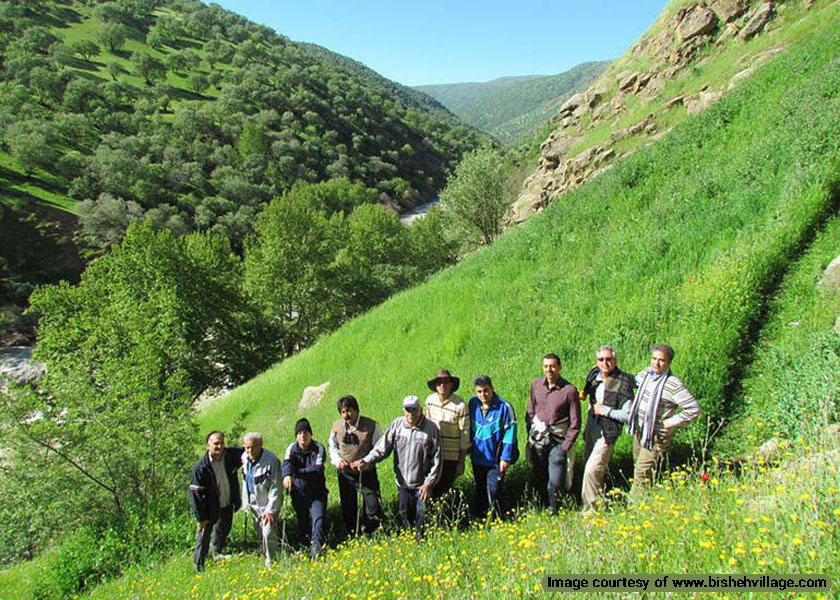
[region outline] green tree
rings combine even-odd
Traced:
[[[484,147],[465,154],[456,168],[455,173],[448,179],[446,187],[440,194],[442,208],[445,214],[467,230],[479,235],[484,244],[489,244],[502,232],[502,221],[512,202],[513,196],[508,169],[498,151],[489,147]]]
[[[48,168],[52,166],[57,157],[52,138],[52,129],[48,123],[42,122],[21,122],[10,126],[6,133],[6,142],[10,153],[23,170],[27,176],[31,176],[37,168]]]
[[[106,69],[110,76],[112,77],[113,81],[117,81],[120,74],[124,72],[122,65],[119,61],[115,60],[111,60],[106,63]]]
[[[387,299],[391,295],[411,282],[411,257],[407,255],[408,241],[405,229],[394,215],[388,212],[380,204],[364,204],[355,208],[347,219],[342,238],[342,247],[336,256],[335,269],[341,282],[340,286],[343,293],[342,304],[344,311],[343,319],[350,318]]]
[[[135,72],[138,76],[142,77],[148,86],[152,86],[155,82],[164,78],[166,74],[166,67],[161,61],[144,52],[135,52],[131,57],[131,62]]]
[[[74,42],[70,45],[69,50],[71,53],[79,55],[84,61],[90,61],[91,58],[100,54],[100,48],[97,43],[90,39],[85,39]]]
[[[119,23],[110,23],[104,25],[99,29],[98,36],[99,42],[112,52],[118,51],[125,43],[128,36],[128,32],[126,27]]]
[[[245,286],[250,295],[257,300],[265,315],[276,323],[283,332],[286,356],[309,345],[321,334],[332,329],[336,304],[336,295],[330,269],[335,253],[335,246],[330,223],[321,211],[315,209],[309,202],[293,193],[289,193],[273,201],[259,216],[255,225],[256,236],[245,245]]]
[[[143,218],[143,210],[136,202],[123,200],[106,193],[101,195],[97,200],[85,200],[78,203],[76,207],[79,215],[83,234],[86,241],[102,250],[106,250],[121,242],[130,224]]]
[[[359,182],[353,183],[345,178],[316,183],[299,182],[294,185],[293,192],[296,197],[306,200],[311,206],[325,213],[327,217],[339,212],[349,215],[355,208],[364,204],[372,204],[377,202],[380,193],[376,190],[368,188]]]
[[[190,89],[199,94],[201,94],[209,87],[210,83],[206,75],[199,73],[191,73],[187,79],[187,83]]]
[[[4,452],[13,448],[28,459],[19,464],[39,478],[64,480],[72,498],[42,498],[38,509],[50,514],[57,501],[63,503],[61,524],[67,527],[93,516],[106,519],[137,510],[140,515],[182,497],[184,472],[192,457],[189,441],[195,436],[191,417],[193,403],[202,391],[238,383],[262,369],[274,356],[258,316],[242,293],[242,268],[225,239],[215,234],[197,234],[180,238],[146,225],[131,225],[122,244],[89,266],[78,285],[62,284],[38,288],[32,296],[32,310],[40,315],[39,344],[35,359],[47,365],[47,372],[37,392],[22,390],[0,398],[0,409],[4,422]]]

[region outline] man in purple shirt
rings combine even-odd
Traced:
[[[565,496],[569,454],[581,428],[581,417],[579,393],[575,386],[560,376],[561,364],[560,358],[556,354],[550,353],[544,356],[542,362],[544,376],[532,382],[526,412],[526,427],[528,431],[528,453],[533,464],[535,485],[538,491],[546,491],[548,510],[555,515],[559,506],[558,493]]]

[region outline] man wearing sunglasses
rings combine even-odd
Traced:
[[[596,502],[603,493],[604,478],[614,446],[621,433],[624,424],[628,422],[632,402],[636,385],[634,376],[621,370],[617,366],[616,353],[612,346],[605,345],[598,348],[596,354],[596,366],[588,373],[582,393],[582,400],[589,399],[589,411],[584,435],[585,445],[585,465],[582,488],[582,499],[584,511],[594,510]]]
[[[381,513],[380,496],[380,486],[375,468],[363,472],[350,465],[366,456],[382,436],[382,429],[377,421],[361,415],[357,399],[351,395],[345,395],[338,400],[338,411],[341,418],[333,423],[332,429],[328,442],[331,463],[338,469],[338,480],[343,519],[349,535],[357,535],[362,532],[366,535],[372,534],[379,526]],[[358,495],[362,496],[364,510],[360,515],[358,499]]]

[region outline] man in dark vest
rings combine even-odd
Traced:
[[[212,431],[207,435],[206,442],[207,452],[192,468],[189,495],[192,512],[198,521],[194,554],[194,567],[197,572],[202,572],[211,543],[211,534],[214,554],[215,558],[226,558],[222,553],[231,529],[233,514],[241,505],[239,482],[236,471],[242,466],[243,447],[226,447],[224,434],[220,431]]]
[[[358,402],[354,396],[346,395],[338,400],[338,411],[342,418],[333,423],[332,429],[328,442],[330,460],[338,470],[338,480],[343,519],[349,535],[357,535],[362,531],[367,535],[373,533],[379,525],[381,511],[380,502],[380,486],[375,468],[364,472],[352,468],[351,464],[365,457],[383,434],[379,423],[367,417],[361,416]],[[360,515],[358,501],[359,493],[362,497],[365,512]]]
[[[598,348],[596,355],[596,366],[588,373],[582,394],[582,400],[589,399],[589,410],[584,437],[585,443],[585,463],[582,488],[582,500],[585,511],[593,511],[597,500],[603,493],[604,478],[615,443],[621,433],[624,423],[627,423],[636,385],[634,376],[621,370],[617,366],[616,353],[612,346],[605,345]]]

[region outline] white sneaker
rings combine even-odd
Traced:
[[[230,559],[232,555],[228,554],[219,553],[215,553],[213,556],[214,560],[225,560]]]

